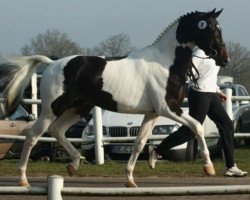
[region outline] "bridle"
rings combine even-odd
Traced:
[[[188,69],[187,72],[187,76],[191,79],[189,80],[193,81],[196,87],[199,87],[198,82],[199,76],[199,72],[196,67],[192,62],[191,65]],[[209,45],[210,49],[213,49],[213,51],[210,51],[215,53],[209,55],[206,57],[201,57],[196,55],[192,55],[192,57],[196,57],[202,59],[212,59],[217,55],[217,51],[212,48],[211,42],[209,42]],[[225,45],[225,43],[220,43],[219,45],[220,47],[224,47]],[[195,76],[193,70],[191,69],[194,69],[197,74],[197,76]]]
[[[208,55],[208,58],[213,58],[217,56],[217,50],[213,49],[211,41],[208,42],[209,46],[209,49],[211,53]],[[225,47],[225,43],[223,42],[222,42],[217,45],[220,47]]]
[[[192,61],[188,68],[186,74],[189,77],[191,81],[193,81],[196,87],[199,87],[198,82],[199,76],[199,72],[196,67],[193,63]],[[217,56],[217,50],[213,49],[211,41],[208,42],[209,46],[209,50],[211,53],[206,57],[201,57],[196,55],[192,55],[192,57],[196,57],[202,59],[212,59]],[[191,48],[195,45],[192,43],[188,43],[186,44],[180,44],[178,45],[184,47],[189,46],[187,47]],[[225,47],[225,43],[223,41],[222,43],[218,44],[219,47]],[[194,75],[193,68],[194,70],[197,74],[197,76]]]

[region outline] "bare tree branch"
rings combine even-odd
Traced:
[[[100,43],[98,46],[94,47],[93,51],[91,52],[95,55],[101,55],[111,57],[119,56],[123,56],[136,48],[131,45],[131,41],[128,35],[124,34],[118,34],[110,37],[105,41]]]
[[[247,48],[242,46],[238,43],[229,42],[228,45],[228,49],[230,57],[230,62],[225,68],[221,70],[221,74],[228,75],[232,76],[235,79],[239,78],[246,70],[249,70],[250,62],[250,53],[247,49]]]
[[[220,75],[225,75],[230,76],[234,78],[234,82],[242,84],[250,91],[250,83],[249,79],[250,75],[250,51],[245,47],[238,43],[229,42],[228,45],[227,45],[230,57],[230,62],[225,68],[221,68],[220,73]]]
[[[25,46],[21,48],[21,52],[23,55],[27,55],[42,54],[42,55],[58,57],[59,58],[75,54],[79,54],[84,52],[83,51],[78,44],[72,41],[68,38],[67,34],[61,32],[55,29],[53,30],[49,30],[45,33],[43,34],[39,34],[33,38],[31,40],[29,45],[26,44]]]

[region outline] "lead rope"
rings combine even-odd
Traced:
[[[199,78],[199,73],[197,69],[193,63],[192,62],[189,68],[188,66],[187,75],[190,79],[190,80],[194,82],[195,86],[195,87],[199,88],[198,82],[197,82]],[[197,78],[194,74],[192,68],[194,69],[197,74]]]

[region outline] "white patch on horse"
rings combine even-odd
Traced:
[[[164,98],[166,94],[166,87],[168,75],[169,71],[162,66],[157,63],[153,63],[147,64],[143,59],[133,60],[128,57],[118,62],[114,61],[108,62],[103,73],[103,90],[112,94],[113,99],[117,102],[118,108],[118,112],[133,113],[148,113],[155,112],[155,108],[150,96],[153,95],[161,94],[162,102],[165,102]],[[157,93],[155,90],[157,87]]]

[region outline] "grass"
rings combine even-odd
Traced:
[[[202,172],[203,162],[204,161],[200,159],[195,161],[189,162],[169,162],[171,161],[158,162],[155,169],[153,170],[148,167],[147,161],[138,161],[136,165],[134,175],[138,177],[161,176],[159,177],[167,176],[184,177],[188,176],[195,177],[200,177],[205,175]],[[107,161],[104,165],[82,164],[80,166],[76,176],[81,177],[88,177],[92,176],[105,177],[117,177],[124,176],[126,166],[126,162],[111,161]],[[67,163],[57,162],[53,162],[51,163],[39,161],[38,162],[34,162],[30,160],[29,163],[27,173],[28,176],[45,176],[57,174],[63,176],[68,176],[66,171],[66,167]],[[238,166],[243,169],[250,172],[250,147],[245,147],[235,150],[235,159]],[[17,172],[18,160],[0,160],[0,176],[18,176]],[[224,160],[213,160],[217,174],[217,176],[222,176],[225,167]]]

